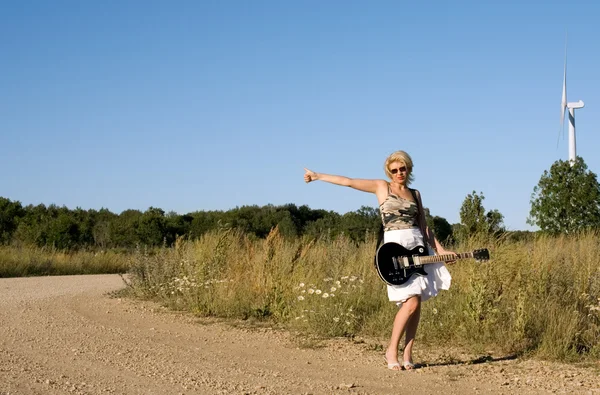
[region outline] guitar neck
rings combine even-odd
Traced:
[[[473,252],[468,252],[466,253],[457,253],[456,255],[450,254],[439,255],[431,256],[424,256],[420,257],[420,263],[423,264],[437,263],[441,262],[452,261],[456,260],[463,259],[473,258]]]

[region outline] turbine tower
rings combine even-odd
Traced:
[[[568,109],[569,115],[569,160],[572,165],[575,161],[576,157],[576,145],[575,122],[575,109],[580,109],[584,107],[584,103],[581,99],[577,102],[567,102],[566,85],[567,56],[567,50],[565,44],[565,59],[564,68],[563,85],[561,105],[561,131],[564,127],[564,119],[566,110]]]

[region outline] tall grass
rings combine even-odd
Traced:
[[[174,248],[160,250],[156,255],[139,250],[132,260],[132,291],[135,295],[156,300],[177,309],[187,310],[202,316],[269,319],[290,328],[321,336],[349,336],[356,335],[387,336],[397,307],[387,300],[384,284],[380,281],[373,266],[374,239],[358,246],[344,236],[332,240],[284,239],[275,228],[264,241],[233,231],[212,232],[195,241],[178,240]],[[545,358],[565,360],[587,356],[600,357],[600,245],[597,233],[589,233],[575,237],[540,237],[532,241],[484,240],[471,239],[454,249],[461,252],[483,247],[490,248],[492,259],[488,262],[461,261],[450,267],[453,278],[452,288],[424,304],[419,337],[431,345],[452,343],[475,350],[499,349],[513,353],[533,353]]]
[[[117,273],[126,273],[129,269],[129,255],[112,251],[104,251],[98,252],[84,251],[72,252],[49,248],[41,248],[26,246],[0,246],[0,277],[16,277],[50,275],[94,274]]]
[[[232,230],[208,233],[196,241],[178,239],[174,248],[138,249],[135,253],[82,251],[76,252],[13,246],[0,247],[0,277],[71,274],[120,273],[128,271],[132,274],[130,292],[140,297],[156,300],[175,309],[186,310],[198,315],[250,319],[266,319],[302,333],[326,337],[362,335],[387,337],[397,306],[387,301],[384,283],[380,281],[373,266],[374,238],[358,246],[346,237],[317,240],[301,238],[286,241],[275,228],[266,239],[257,239]],[[462,252],[484,247],[490,250],[492,259],[488,262],[460,261],[449,268],[453,277],[451,289],[424,304],[418,338],[432,345],[453,344],[476,351],[496,349],[512,353],[531,353],[547,359],[572,360],[587,357],[600,357],[600,240],[596,232],[577,236],[541,237],[526,241],[470,239],[453,249]]]
[[[174,249],[163,249],[160,254],[152,255],[139,250],[132,267],[132,289],[138,295],[162,301],[174,308],[188,310],[200,315],[243,318],[267,318],[323,335],[335,336],[359,332],[367,324],[364,320],[370,316],[369,310],[379,311],[387,305],[381,294],[381,283],[375,279],[373,269],[363,263],[373,259],[372,252],[343,238],[328,241],[311,241],[307,239],[284,240],[276,229],[264,240],[258,240],[234,231],[210,233],[195,241],[178,240]]]
[[[426,339],[437,342],[443,339],[464,344],[470,343],[483,347],[498,345],[505,350],[518,353],[533,352],[550,359],[571,359],[585,355],[600,357],[600,245],[597,234],[589,233],[575,237],[541,237],[529,242],[511,242],[499,240],[489,244],[493,258],[490,262],[479,264],[475,263],[459,264],[452,268],[453,285],[447,295],[433,300],[424,311],[423,332]],[[464,247],[474,247],[476,242],[472,240]]]

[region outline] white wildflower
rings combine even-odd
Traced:
[[[331,287],[330,292],[334,292],[338,289],[336,287]]]
[[[322,297],[324,298],[328,298],[329,296],[329,294],[327,293],[323,293]]]
[[[308,291],[309,294],[313,294],[315,292],[314,289],[310,288]]]
[[[318,295],[319,295],[323,292],[322,291],[318,289],[314,291],[316,292],[315,293]]]
[[[304,300],[305,299],[304,296],[299,296],[296,298],[300,301]]]

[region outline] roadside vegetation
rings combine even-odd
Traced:
[[[174,248],[164,248],[154,255],[138,251],[133,259],[130,293],[135,296],[154,300],[174,309],[187,311],[200,316],[226,317],[247,320],[265,320],[302,333],[320,337],[349,336],[388,336],[389,327],[397,308],[387,300],[385,288],[372,265],[375,240],[357,244],[343,235],[332,240],[301,238],[286,241],[276,227],[265,239],[256,239],[234,231],[211,232],[194,241],[178,240]],[[572,360],[600,357],[600,274],[598,233],[590,232],[577,237],[543,236],[527,241],[473,238],[455,246],[456,251],[468,251],[483,247],[490,249],[492,260],[485,262],[463,260],[450,267],[453,278],[452,289],[423,304],[420,340],[435,346],[452,344],[476,352],[495,350],[518,355],[529,354],[551,359]]]
[[[124,273],[128,271],[131,263],[130,255],[117,251],[91,251],[79,250],[73,251],[42,247],[30,246],[13,246],[0,246],[0,277],[15,277],[61,275],[92,274]]]

